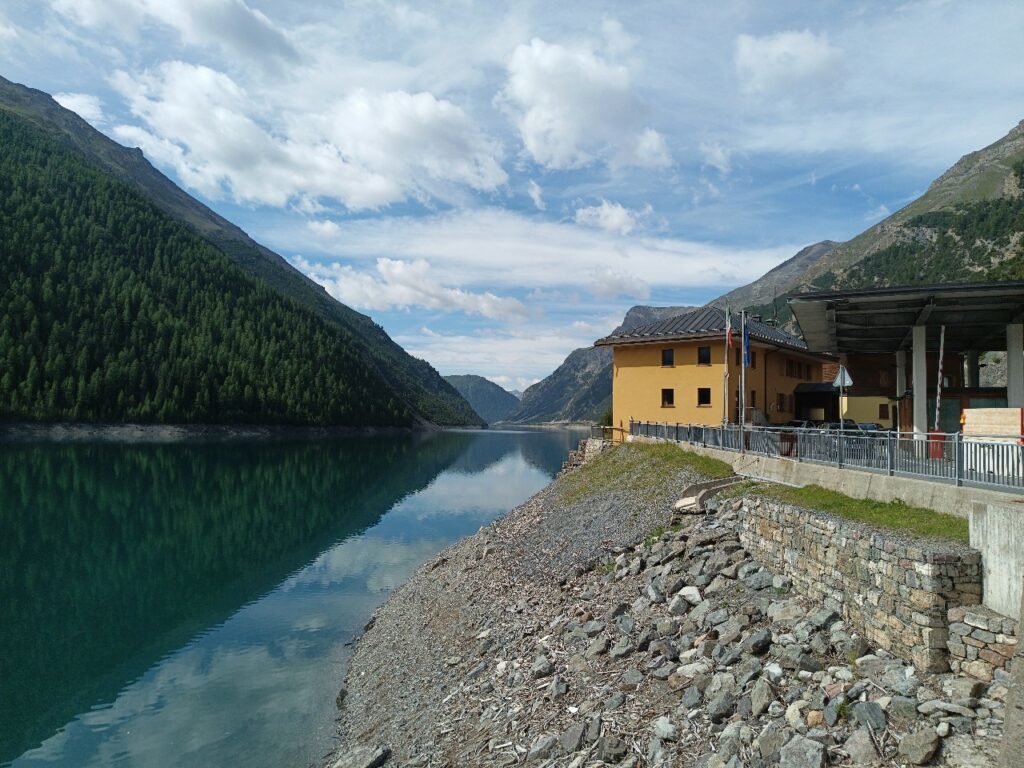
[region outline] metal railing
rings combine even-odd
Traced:
[[[858,469],[894,475],[918,477],[953,484],[1024,490],[1024,437],[986,436],[966,437],[960,433],[930,433],[924,434],[815,428],[793,428],[773,426],[741,426],[732,424],[716,426],[630,421],[630,435],[811,463]]]

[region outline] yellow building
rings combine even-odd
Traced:
[[[724,311],[716,307],[706,307],[597,340],[596,346],[607,346],[613,349],[613,427],[628,431],[630,420],[687,424],[715,425],[739,420],[742,344],[738,313],[733,316],[733,349],[726,349],[726,319]],[[782,423],[802,416],[795,388],[802,382],[821,382],[822,365],[828,358],[808,352],[802,340],[760,321],[748,320],[752,364],[746,370],[746,423]]]

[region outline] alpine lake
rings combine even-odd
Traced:
[[[12,444],[0,446],[0,766],[244,766],[254,768],[317,766],[335,743],[336,702],[353,642],[376,607],[423,563],[450,544],[504,514],[544,487],[587,432],[578,429],[437,432],[299,441],[161,444]]]

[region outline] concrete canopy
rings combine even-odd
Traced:
[[[912,348],[914,326],[927,326],[927,349],[938,350],[940,326],[945,326],[945,349],[952,352],[985,351],[1004,348],[1008,325],[1024,322],[1024,282],[974,283],[900,287],[798,294],[788,300],[809,349],[814,352],[845,353],[890,353]]]

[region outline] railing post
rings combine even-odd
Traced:
[[[702,447],[707,447],[707,429],[706,425],[701,427]]]
[[[893,433],[891,431],[887,433],[887,474],[890,476],[894,476],[895,472],[895,459]]]
[[[963,485],[963,473],[962,464],[963,460],[962,433],[954,433],[954,461],[955,483],[958,487]]]
[[[844,432],[842,426],[838,432],[837,443],[837,467],[842,468],[843,464],[844,445],[845,441]]]

